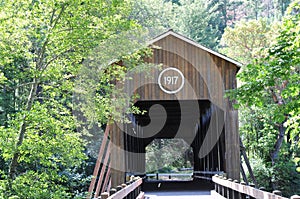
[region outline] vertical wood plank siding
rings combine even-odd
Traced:
[[[224,89],[226,90],[231,89],[236,87],[236,82],[235,75],[238,69],[236,65],[225,60],[177,38],[171,35],[153,44],[160,47],[160,49],[154,49],[152,58],[148,59],[155,64],[162,64],[162,70],[153,69],[149,74],[143,73],[135,74],[133,77],[133,81],[128,81],[126,85],[127,88],[136,88],[135,93],[139,94],[140,98],[139,100],[180,100],[203,99],[216,100],[222,98],[224,95]],[[166,94],[159,88],[157,80],[159,75],[159,72],[168,67],[174,67],[179,69],[184,74],[186,82],[182,90],[175,94]]]

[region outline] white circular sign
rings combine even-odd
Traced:
[[[184,76],[180,70],[176,68],[172,67],[170,67],[165,69],[159,74],[158,81],[158,82],[160,89],[166,93],[170,94],[174,94],[178,92],[183,88],[184,84]]]

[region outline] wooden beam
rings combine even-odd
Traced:
[[[96,189],[94,196],[96,199],[99,195],[99,194],[102,182],[103,182],[103,178],[105,177],[106,166],[108,166],[108,162],[110,154],[110,148],[111,142],[109,142],[105,155],[105,156],[102,166]],[[107,172],[106,176],[108,174]],[[105,186],[105,184],[102,185]]]
[[[93,177],[92,179],[89,187],[87,199],[90,199],[92,195],[92,193],[94,189],[96,181],[100,167],[101,162],[103,157],[104,152],[107,142],[108,136],[110,129],[109,125],[107,124],[103,139],[99,150],[98,159],[97,158],[95,169],[94,167]]]

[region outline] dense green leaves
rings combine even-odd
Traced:
[[[234,58],[244,64],[248,64],[255,59],[261,58],[266,56],[267,51],[262,49],[269,47],[276,37],[278,28],[276,24],[272,25],[267,22],[267,20],[259,19],[261,20],[242,20],[237,22],[234,27],[228,27],[226,28],[221,40],[221,46],[220,51],[230,57]]]
[[[73,114],[73,108],[72,97],[75,83],[74,79],[78,74],[81,64],[99,44],[112,35],[132,28],[136,25],[127,18],[130,10],[128,2],[115,0],[107,1],[101,1],[95,0],[86,2],[78,1],[45,1],[3,1],[0,6],[0,67],[1,91],[0,96],[1,100],[0,155],[2,177],[0,177],[1,187],[0,196],[6,198],[13,196],[21,198],[72,198],[79,193],[76,187],[72,187],[66,182],[81,181],[84,175],[76,179],[76,175],[63,175],[62,173],[78,172],[78,168],[85,160],[87,156],[83,153],[85,144]]]
[[[295,187],[299,187],[299,173],[296,173],[297,161],[299,154],[299,130],[300,100],[299,96],[300,86],[300,66],[299,53],[300,17],[299,13],[290,12],[283,21],[276,40],[272,46],[266,49],[267,54],[261,58],[253,61],[245,67],[238,76],[242,83],[240,87],[231,93],[234,98],[238,100],[238,105],[243,108],[243,119],[241,125],[241,132],[247,145],[251,150],[249,152],[253,158],[257,159],[257,156],[262,159],[265,167],[270,170],[268,178],[270,182],[268,186],[274,188],[282,189],[286,195],[291,195],[298,191]],[[299,1],[295,1],[288,10],[299,10]],[[297,177],[291,179],[292,175]]]

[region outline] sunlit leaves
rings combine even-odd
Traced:
[[[262,49],[270,46],[277,34],[277,24],[272,25],[266,20],[261,19],[259,20],[243,20],[239,21],[232,27],[228,27],[226,28],[221,40],[221,47],[220,51],[228,56],[237,60],[245,64],[248,64],[254,59],[265,57],[266,51]]]
[[[116,0],[107,1],[95,0],[86,2],[65,0],[53,1],[54,0],[26,1],[15,0],[17,1],[2,1],[0,5],[0,82],[4,89],[0,93],[1,104],[0,153],[5,160],[5,165],[9,164],[13,157],[18,157],[16,177],[6,194],[17,195],[22,198],[66,198],[75,196],[70,194],[71,187],[64,187],[62,177],[58,174],[64,170],[77,167],[86,159],[83,153],[84,142],[77,128],[78,127],[72,114],[73,109],[72,98],[75,78],[78,74],[78,70],[84,59],[102,42],[110,36],[122,31],[127,30],[135,26],[133,22],[128,20],[129,2]],[[30,87],[36,87],[36,91],[29,97]],[[8,174],[7,168],[1,168]],[[39,83],[33,85],[33,80]],[[24,135],[24,140],[20,139]]]
[[[231,93],[234,98],[238,100],[238,104],[242,110],[241,125],[241,132],[244,142],[249,153],[254,159],[261,158],[264,162],[264,166],[272,172],[267,176],[271,181],[268,187],[281,187],[286,195],[292,195],[299,190],[299,167],[298,158],[300,142],[299,142],[300,90],[300,50],[299,40],[300,30],[300,12],[288,15],[284,20],[278,32],[278,35],[271,47],[264,49],[265,54],[258,59],[254,60],[248,65],[244,67],[238,76],[242,83],[240,87]],[[299,7],[299,1],[295,1],[294,8]],[[261,165],[254,165],[254,167],[261,167]],[[259,174],[259,180],[263,174]],[[289,176],[296,176],[293,179]],[[254,168],[255,171],[260,168]],[[292,7],[288,10],[293,10]]]
[[[269,52],[266,57],[259,60],[245,67],[239,77],[243,84],[240,88],[235,91],[235,95],[241,104],[246,104],[250,106],[254,105],[260,107],[266,106],[268,104],[273,103],[278,106],[274,110],[273,114],[277,115],[274,121],[279,123],[285,120],[286,114],[296,110],[299,105],[299,70],[300,62],[299,58],[300,54],[299,49],[298,35],[300,34],[299,29],[299,23],[294,23],[300,20],[299,15],[292,15],[285,19],[281,30],[277,39],[277,43],[272,46],[269,50]]]
[[[53,198],[57,199],[62,198],[70,198],[71,194],[67,192],[67,189],[63,186],[58,184],[60,183],[57,182],[61,182],[65,180],[63,176],[60,176],[54,172],[46,172],[28,171],[28,172],[21,175],[14,181],[12,186],[16,190],[18,190],[18,198],[39,198],[44,199],[49,198]]]

